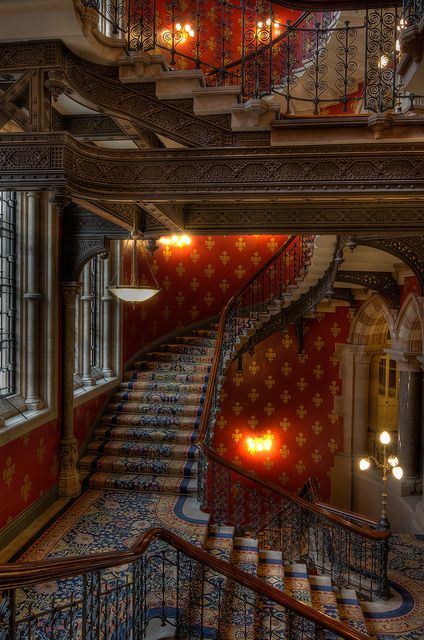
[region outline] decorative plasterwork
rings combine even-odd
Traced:
[[[422,290],[424,290],[424,235],[417,235],[399,238],[393,237],[370,238],[364,237],[355,237],[354,239],[358,244],[373,247],[389,253],[397,257],[409,266],[418,278]],[[411,213],[411,221],[404,223],[412,230],[410,226],[416,213]]]
[[[66,207],[63,214],[63,236],[61,262],[61,281],[72,282],[77,281],[84,264],[95,255],[102,253],[107,253],[110,240],[128,238],[128,231],[119,226],[92,213],[73,203]]]
[[[400,288],[396,281],[393,277],[391,273],[385,272],[369,271],[343,271],[339,270],[336,279],[337,282],[343,282],[360,285],[367,289],[373,290],[385,295],[389,298],[392,307],[399,307],[400,293]]]
[[[77,141],[66,134],[41,133],[37,134],[0,134],[0,168],[3,188],[47,189],[66,185],[72,194],[92,198],[156,202],[178,199],[189,200],[221,200],[231,197],[233,208],[235,197],[244,200],[295,199],[300,196],[311,201],[337,195],[346,197],[355,194],[363,197],[378,194],[381,199],[408,194],[424,195],[424,144],[407,145],[398,143],[358,145],[323,145],[252,149],[189,149],[137,151],[117,151],[95,148]],[[398,209],[396,224],[410,223],[411,218],[424,223],[424,207],[411,215],[411,211]],[[368,218],[374,227],[387,226],[387,210],[382,206],[379,218],[375,219],[374,212]],[[243,207],[238,206],[232,210],[239,224],[243,219]],[[343,210],[334,208],[333,219],[343,221]],[[357,217],[353,208],[346,226],[350,227]],[[256,208],[264,215],[267,209],[261,205]],[[219,216],[214,212],[214,224],[219,224]],[[358,226],[362,226],[365,221],[357,219]]]

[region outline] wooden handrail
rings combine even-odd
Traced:
[[[320,508],[344,518],[352,519],[370,526],[373,527],[378,527],[378,519],[373,518],[364,514],[341,508],[331,504],[319,500],[314,504]]]
[[[387,539],[392,535],[390,531],[367,529],[353,523],[319,506],[314,505],[294,494],[266,480],[259,478],[217,455],[205,442],[214,389],[216,382],[220,355],[222,350],[225,326],[228,315],[234,303],[252,284],[278,257],[282,255],[298,236],[292,235],[258,272],[253,275],[231,298],[224,309],[218,326],[217,337],[212,367],[207,388],[200,426],[197,447],[208,459],[262,487],[288,500],[297,504],[307,511],[317,514],[353,533],[378,541]]]
[[[352,532],[368,538],[381,541],[390,537],[391,532],[384,530],[370,530],[354,524],[330,512],[325,508],[312,504],[295,494],[288,491],[269,481],[253,475],[231,462],[224,459],[219,456],[208,447],[202,443],[198,443],[198,448],[206,454],[208,458],[230,470],[244,477],[250,481],[268,490],[278,494],[282,497],[308,511],[322,516],[328,520]],[[278,515],[277,511],[272,517]]]
[[[291,235],[278,251],[263,265],[261,269],[252,276],[247,282],[242,285],[230,299],[223,310],[220,321],[218,326],[215,352],[215,356],[219,355],[221,351],[224,333],[225,323],[230,309],[234,303],[253,282],[256,278],[268,268],[290,245],[295,240],[297,236]],[[198,440],[201,444],[205,437],[207,428],[212,397],[212,393],[215,385],[218,367],[219,358],[214,356],[212,368],[210,373],[200,425]]]
[[[0,590],[13,589],[86,574],[91,572],[108,569],[138,561],[153,541],[160,540],[169,544],[192,559],[253,591],[260,596],[270,600],[348,640],[370,640],[369,636],[349,628],[340,622],[295,599],[287,594],[225,561],[184,540],[167,529],[157,527],[150,529],[142,535],[130,550],[103,553],[59,560],[55,559],[35,562],[6,564],[0,564]]]

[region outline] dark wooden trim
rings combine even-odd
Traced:
[[[154,540],[160,540],[172,546],[194,560],[255,592],[262,597],[270,600],[348,640],[370,640],[369,636],[356,631],[320,612],[308,605],[296,600],[282,591],[269,585],[259,578],[253,576],[191,544],[168,530],[160,528],[151,528],[127,551],[118,551],[58,560],[5,564],[0,565],[0,589],[12,589],[57,580],[135,562],[141,557]]]

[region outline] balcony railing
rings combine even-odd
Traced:
[[[328,115],[344,113],[400,111],[403,91],[396,73],[400,56],[399,37],[402,29],[421,20],[424,12],[422,0],[405,0],[404,7],[393,2],[392,6],[360,9],[356,11],[333,10],[306,13],[284,7],[281,2],[244,0],[235,3],[222,0],[212,3],[207,0],[81,0],[85,6],[98,12],[98,28],[104,35],[126,41],[127,51],[162,55],[170,70],[201,70],[207,86],[239,85],[242,100],[273,95],[280,103],[282,113]]]

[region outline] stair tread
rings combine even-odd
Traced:
[[[104,488],[129,491],[127,490],[158,493],[171,493],[182,494],[195,493],[197,490],[197,480],[192,478],[177,478],[159,475],[148,475],[132,473],[113,473],[98,471],[88,478],[88,483],[91,488]]]
[[[165,444],[163,443],[150,443],[127,441],[112,441],[95,441],[89,445],[88,449],[89,453],[103,453],[107,455],[123,455],[130,456],[166,458],[181,459],[196,459],[198,448],[194,445]]]
[[[156,475],[166,475],[174,477],[195,477],[197,469],[197,462],[188,460],[143,458],[131,456],[125,456],[103,455],[100,457],[94,454],[90,454],[81,459],[80,464],[82,469],[89,469],[96,468],[98,471],[120,473],[136,473]]]
[[[128,426],[112,426],[96,428],[95,434],[97,439],[124,440],[170,443],[175,442],[185,442],[189,443],[194,442],[197,434],[193,430],[177,429],[168,429],[136,427]]]

